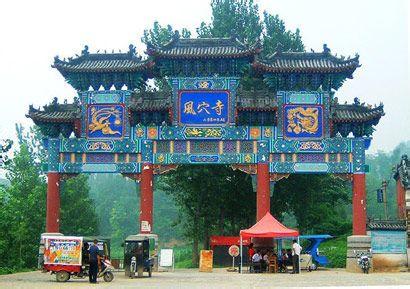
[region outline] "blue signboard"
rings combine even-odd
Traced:
[[[383,203],[384,201],[384,196],[383,191],[382,189],[378,189],[377,192],[377,202],[379,203]]]
[[[407,244],[406,239],[407,241],[407,236],[406,231],[389,231],[383,230],[385,231],[379,230],[381,231],[371,231],[371,245],[373,253],[388,253],[405,254],[406,252]]]
[[[323,107],[320,105],[283,105],[283,119],[284,117],[283,126],[283,133],[285,137],[290,138],[323,138]]]
[[[124,106],[117,104],[106,104],[102,105],[98,104],[93,104],[88,106],[87,111],[87,122],[86,126],[87,130],[87,138],[109,139],[113,139],[122,138],[124,135]]]
[[[179,96],[179,121],[181,124],[200,125],[220,125],[228,123],[229,119],[229,91],[217,91],[180,91]]]

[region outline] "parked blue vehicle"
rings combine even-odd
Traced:
[[[310,254],[311,255],[314,262],[316,264],[323,267],[327,266],[329,263],[329,261],[327,257],[319,254],[319,249],[318,249],[322,242],[323,242],[332,238],[334,237],[330,235],[322,234],[324,235],[303,235],[299,237],[301,240],[304,239],[309,241],[309,245],[303,250],[306,254]]]

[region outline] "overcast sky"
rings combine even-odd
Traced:
[[[161,1],[157,0],[143,1],[40,1],[15,1],[3,1],[0,5],[0,87],[1,104],[0,109],[0,138],[10,138],[15,135],[14,126],[16,122],[30,125],[31,121],[25,118],[29,105],[33,103],[36,107],[49,103],[56,95],[62,102],[65,98],[70,101],[76,95],[75,91],[56,70],[50,67],[54,56],[69,57],[79,53],[85,44],[89,45],[90,51],[119,49],[126,51],[130,43],[137,45],[139,52],[146,48],[139,42],[144,29],[150,28],[156,19],[162,24],[170,24],[176,29],[187,28],[193,31],[203,20],[209,22],[211,18],[210,0],[196,1]],[[323,43],[327,43],[333,54],[349,56],[359,52],[362,66],[356,71],[352,80],[348,80],[336,94],[340,102],[351,102],[355,96],[371,104],[383,102],[386,114],[378,125],[370,151],[391,150],[401,141],[410,140],[409,19],[409,6],[406,1],[394,0],[376,1],[285,0],[258,0],[260,10],[279,15],[290,29],[300,28],[303,41],[308,51],[312,48],[316,51],[321,51]]]

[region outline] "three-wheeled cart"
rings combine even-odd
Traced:
[[[41,239],[39,255],[42,260],[39,265],[43,272],[50,272],[51,274],[55,274],[57,282],[67,282],[71,277],[78,278],[84,278],[89,276],[88,247],[91,238],[72,236],[64,236],[60,234],[58,235],[43,235]],[[100,250],[100,255],[102,258],[101,265],[101,269],[98,273],[97,277],[103,277],[104,281],[110,282],[114,279],[113,268],[109,260],[109,251],[107,243],[107,240],[97,240],[99,241],[97,245]]]
[[[151,278],[154,264],[154,258],[151,258],[150,253],[150,243],[153,242],[149,237],[142,235],[130,235],[125,239],[124,246],[124,260],[125,276],[132,278],[134,278],[136,273],[138,277],[142,277],[144,272],[148,272],[148,276]]]

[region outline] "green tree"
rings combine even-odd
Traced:
[[[384,204],[377,203],[377,189],[382,188],[382,181],[387,181],[387,219],[397,219],[396,181],[392,178],[397,164],[400,162],[402,154],[410,155],[410,141],[399,143],[391,152],[378,151],[377,153],[366,156],[366,162],[370,168],[370,172],[366,174],[367,207],[367,216],[373,219],[386,219],[384,208]]]
[[[33,131],[26,134],[21,126],[17,126],[18,141],[18,148],[10,162],[6,166],[6,176],[10,183],[9,187],[1,189],[1,194],[2,210],[0,210],[0,216],[2,232],[9,232],[0,236],[1,251],[0,256],[5,267],[14,268],[31,268],[35,266],[37,262],[38,245],[40,234],[43,230],[45,222],[45,194],[46,188],[44,176],[41,176],[40,169],[40,165],[37,158],[36,147],[41,147],[36,141],[37,138],[30,136]]]
[[[99,232],[98,227],[98,220],[94,206],[94,203],[89,194],[90,189],[88,183],[88,177],[85,175],[80,175],[73,178],[61,182],[61,218],[60,231],[65,234],[72,235],[88,236],[93,235],[98,235]]]
[[[199,244],[201,241],[204,248],[209,248],[209,240],[211,235],[223,233],[228,235],[237,234],[240,228],[246,227],[254,222],[255,200],[255,195],[252,188],[250,177],[239,171],[233,171],[227,166],[195,165],[197,166],[181,166],[175,171],[161,177],[159,187],[171,196],[179,208],[179,221],[184,229],[184,236],[193,243],[193,264],[197,264]]]
[[[7,179],[10,185],[0,187],[0,231],[8,233],[0,235],[0,257],[2,261],[0,266],[12,270],[19,270],[23,268],[34,268],[37,264],[37,259],[40,236],[44,231],[45,225],[46,199],[46,179],[41,170],[42,164],[46,159],[46,152],[42,145],[40,132],[36,127],[26,130],[20,125],[16,126],[18,146],[13,156],[5,167]],[[88,188],[83,186],[87,178],[84,177],[67,181],[66,187],[62,191],[62,205],[61,220],[63,232],[78,233],[88,233],[95,232],[91,227],[96,228],[96,220],[92,213],[92,209],[87,202],[82,202],[83,200],[87,201]]]
[[[8,160],[7,153],[11,148],[13,143],[11,140],[7,139],[3,140],[0,140],[0,168],[4,166],[3,165],[7,163]]]
[[[179,32],[174,30],[170,24],[166,25],[166,27],[161,26],[158,21],[155,21],[152,29],[148,29],[144,30],[143,36],[141,40],[144,44],[151,45],[155,46],[156,47],[164,45],[171,41],[176,34],[179,34]],[[184,28],[182,30],[182,35],[180,35],[184,38],[188,38],[191,36],[191,32],[188,29]]]
[[[202,38],[205,37],[236,37],[239,41],[247,43],[254,43],[260,39],[264,25],[260,21],[258,5],[254,4],[254,0],[211,0],[212,16],[212,22],[209,24],[202,22],[197,30],[198,37]]]
[[[334,177],[330,175],[307,175],[291,175],[289,178],[279,181],[276,185],[273,193],[275,202],[282,202],[287,212],[292,212],[296,219],[298,228],[303,234],[316,233],[327,233],[335,235],[340,235],[348,233],[351,229],[351,218],[347,208],[350,203],[350,185],[345,181]],[[275,208],[276,204],[272,206]]]
[[[263,54],[268,55],[274,53],[280,42],[282,46],[283,51],[288,51],[288,50],[297,52],[304,51],[304,47],[300,33],[300,30],[298,29],[294,32],[287,30],[284,21],[279,18],[279,15],[272,15],[265,11],[263,14],[264,16],[263,25],[264,29],[262,34],[263,42]]]
[[[124,239],[128,235],[138,233],[139,191],[134,181],[125,178],[120,175],[108,174],[95,174],[90,176],[89,181],[89,185],[91,189],[90,197],[94,200],[96,211],[99,221],[99,229],[102,235],[107,236],[112,236],[114,246],[118,246]]]
[[[304,47],[299,28],[294,32],[287,30],[284,21],[280,19],[278,15],[273,15],[264,10],[262,20],[259,15],[259,7],[251,0],[212,0],[211,4],[212,12],[212,22],[208,24],[203,21],[196,30],[199,38],[210,37],[235,37],[243,43],[252,44],[259,40],[263,42],[263,55],[269,55],[275,51],[280,42],[284,51],[290,50],[295,51],[304,51]]]
[[[139,217],[140,195],[139,185],[134,181],[117,174],[94,174],[89,177],[88,182],[91,189],[90,195],[94,202],[97,215],[98,215],[100,233],[105,236],[111,236],[112,240],[113,252],[117,252],[121,251],[120,245],[128,235],[139,233],[139,226],[138,221]],[[179,240],[182,235],[181,230],[179,225],[175,224],[177,217],[177,209],[171,197],[166,194],[155,186],[154,197],[154,232],[160,236],[159,241],[163,244],[178,238]]]

